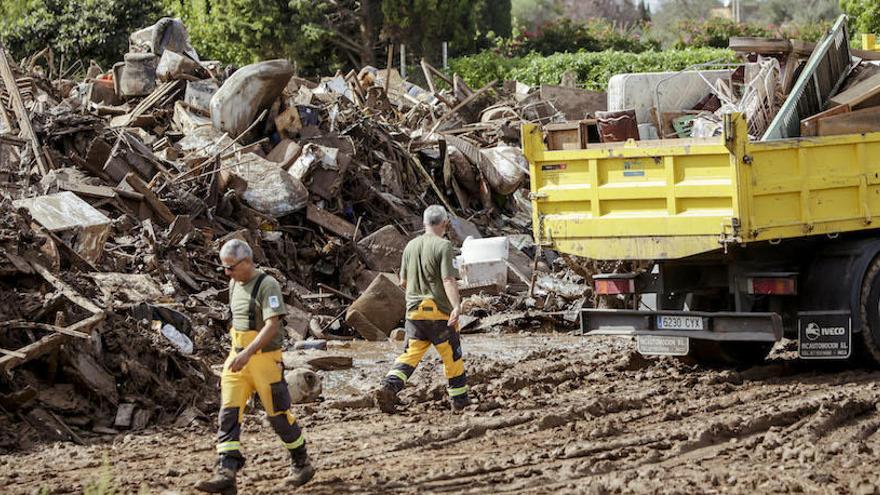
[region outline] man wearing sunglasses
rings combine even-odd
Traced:
[[[222,401],[219,417],[217,452],[219,457],[216,473],[212,478],[199,482],[194,488],[209,493],[237,494],[236,473],[244,464],[240,443],[241,423],[247,400],[256,392],[273,428],[290,454],[292,464],[286,481],[289,486],[300,486],[308,482],[316,473],[307,454],[303,433],[290,409],[291,402],[287,385],[283,377],[281,319],[287,312],[279,283],[272,277],[257,269],[253,261],[253,252],[248,244],[239,240],[230,240],[222,246],[219,255],[225,274],[230,277],[229,300],[232,316],[231,340],[232,348],[225,362],[221,378],[221,393]]]

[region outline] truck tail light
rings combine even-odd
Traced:
[[[621,278],[617,279],[611,278],[594,279],[595,285],[595,292],[600,295],[627,294],[635,293],[635,280],[632,278]]]
[[[755,295],[797,295],[796,279],[792,277],[752,277],[747,279],[747,293]]]

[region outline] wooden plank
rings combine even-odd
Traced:
[[[790,40],[792,45],[793,52],[802,57],[809,57],[818,43],[812,42],[807,42],[799,40]],[[869,60],[873,61],[880,60],[880,51],[871,51],[850,48],[850,54],[863,60]]]
[[[59,333],[66,335],[83,339],[91,339],[90,335],[85,333],[63,327],[48,324],[22,321],[9,321],[7,322],[0,322],[0,328],[28,329],[37,330],[41,330]]]
[[[847,134],[856,134],[874,132],[880,132],[880,107],[874,107],[825,118],[818,121],[818,136],[825,136]]]
[[[69,182],[60,180],[56,183],[60,189],[73,192],[79,195],[93,197],[108,199],[115,198],[117,194],[114,189],[106,186],[98,186]]]
[[[103,313],[103,311],[91,301],[82,296],[78,292],[63,281],[54,276],[49,270],[38,263],[30,261],[31,267],[45,279],[49,283],[70,300],[76,304],[93,313]]]
[[[856,84],[842,92],[830,98],[830,104],[837,105],[848,105],[853,109],[857,109],[880,104],[880,72]]]
[[[324,228],[337,235],[351,239],[356,231],[354,225],[347,221],[312,204],[307,204],[306,216],[307,220]]]
[[[752,37],[731,37],[729,40],[729,48],[737,52],[765,54],[766,53],[788,53],[792,51],[792,45],[789,40]]]
[[[818,135],[818,126],[819,120],[828,117],[850,112],[851,110],[849,105],[838,105],[801,121],[801,137],[812,137]]]
[[[39,171],[42,175],[46,175],[49,169],[44,159],[42,147],[36,134],[33,128],[7,57],[5,49],[0,43],[0,73],[18,119],[20,129],[26,139],[30,140]]]
[[[19,358],[21,359],[26,358],[26,354],[17,351],[9,350],[4,348],[0,348],[0,354],[5,354],[3,355]]]
[[[124,179],[135,191],[143,196],[146,202],[157,215],[160,221],[165,225],[169,225],[174,221],[176,217],[149,187],[139,178],[137,174],[133,172],[129,172]]]
[[[25,355],[25,357],[9,356],[0,357],[0,370],[7,372],[11,369],[53,351],[70,337],[61,333],[54,333],[44,337],[33,343],[19,349],[16,351]],[[105,316],[105,312],[101,311],[88,318],[67,327],[67,330],[77,332],[88,332],[94,326],[104,320]]]

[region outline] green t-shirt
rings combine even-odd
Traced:
[[[415,310],[424,299],[433,299],[440,311],[449,314],[452,310],[452,306],[445,292],[443,285],[443,278],[458,277],[458,272],[453,265],[453,247],[450,241],[440,237],[426,233],[410,241],[404,249],[401,266],[401,280],[406,281],[406,296],[407,310]]]
[[[264,272],[256,270],[253,277],[243,285],[230,279],[229,296],[233,327],[238,330],[253,330],[260,331],[264,324],[264,320],[271,317],[286,315],[287,311],[279,283],[271,276],[267,276],[263,279],[255,299],[255,328],[249,328],[249,306],[251,293],[258,277]],[[283,345],[283,335],[280,329],[274,339],[261,350],[266,351],[280,349]]]

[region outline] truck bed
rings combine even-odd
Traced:
[[[526,124],[521,128],[524,153],[530,163],[534,235],[537,242],[562,252],[597,259],[674,259],[720,249],[727,245],[865,230],[880,227],[880,133],[792,139],[764,142],[749,142],[744,117],[730,114],[725,120],[723,137],[703,139],[679,139],[590,145],[588,149],[549,151],[544,147],[541,127]]]

